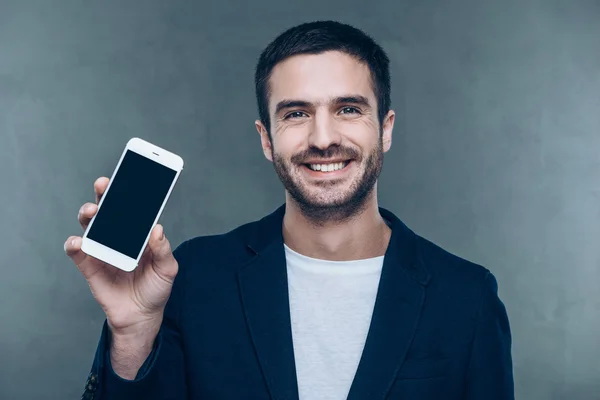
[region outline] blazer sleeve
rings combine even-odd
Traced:
[[[150,354],[145,361],[134,380],[123,379],[115,373],[110,362],[110,331],[105,320],[90,373],[87,379],[82,399],[87,400],[122,400],[141,399],[150,400],[187,399],[186,373],[182,341],[180,331],[180,311],[184,301],[184,281],[186,257],[186,248],[189,242],[184,242],[173,253],[179,264],[179,270],[173,286],[171,295],[166,305],[162,324]]]
[[[512,343],[511,332],[507,313],[504,305],[498,296],[498,284],[493,274],[488,272],[484,281],[480,304],[475,317],[477,322],[467,375],[466,400],[514,400],[514,385],[511,349]]]

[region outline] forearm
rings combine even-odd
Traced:
[[[151,351],[140,366],[135,366],[134,358],[143,358],[139,354],[135,357],[124,356],[124,368],[130,370],[129,374],[125,372],[126,377],[118,375],[113,367],[110,359],[111,355],[111,331],[107,322],[105,322],[90,374],[85,386],[85,391],[82,398],[92,398],[100,400],[122,400],[141,399],[148,400],[183,399],[188,398],[185,377],[183,348],[179,331],[167,317],[156,336]],[[116,361],[121,363],[119,353],[127,355],[132,350],[121,350],[121,347],[128,348],[127,341],[122,345],[123,341],[118,337],[115,345]],[[139,344],[130,346],[139,349]]]
[[[126,333],[111,333],[110,356],[110,362],[115,373],[122,378],[128,380],[134,380],[139,370],[152,351],[154,343],[160,328],[160,323],[158,321],[140,328],[134,332]]]

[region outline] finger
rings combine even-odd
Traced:
[[[88,202],[83,205],[80,209],[78,213],[78,220],[83,229],[86,230],[91,220],[98,210],[98,206],[96,204]]]
[[[164,234],[164,227],[158,223],[153,230],[149,242],[149,247],[152,254],[153,265],[158,273],[165,278],[172,281],[175,277],[178,269],[178,265],[172,253],[172,249],[168,240]]]
[[[71,236],[64,242],[64,250],[68,257],[69,256],[76,265],[83,263],[88,256],[81,250],[81,237],[75,236]]]
[[[117,272],[115,268],[106,263],[84,253],[81,249],[81,245],[82,241],[81,237],[76,236],[70,236],[67,240],[64,245],[65,252],[72,260],[87,281],[91,288],[98,292],[107,292],[114,281],[114,273]]]
[[[94,187],[96,203],[97,204],[99,203],[107,187],[109,182],[109,178],[105,177],[99,177],[94,183]]]
[[[97,273],[101,267],[106,264],[84,253],[81,249],[81,245],[82,241],[81,237],[75,236],[70,236],[67,240],[64,245],[65,252],[71,259],[78,268],[84,277],[89,283],[91,277],[98,274]]]

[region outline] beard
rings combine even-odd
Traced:
[[[297,203],[303,215],[314,224],[321,225],[327,222],[343,222],[361,213],[364,209],[369,198],[373,191],[382,169],[384,153],[381,134],[378,143],[372,151],[365,156],[353,149],[336,145],[324,150],[312,148],[291,157],[289,161],[273,151],[273,163],[276,173],[293,200]],[[298,174],[294,174],[294,169],[303,168],[303,161],[311,158],[328,159],[336,157],[351,159],[358,167],[358,176],[354,177],[348,188],[337,187],[343,184],[340,180],[329,180],[310,184],[318,187],[319,191],[317,195],[312,193],[307,183],[302,182]]]

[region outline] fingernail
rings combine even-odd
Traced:
[[[161,229],[161,238],[159,239],[164,240],[165,236],[164,231],[164,229]]]

